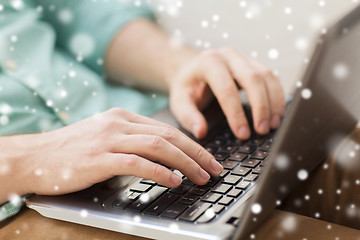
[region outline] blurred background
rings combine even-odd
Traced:
[[[359,4],[360,0],[246,0],[153,0],[152,3],[159,22],[173,38],[174,44],[182,42],[200,49],[216,48],[223,46],[230,46],[249,56],[257,59],[275,71],[279,76],[287,93],[291,93],[294,88],[295,82],[299,80],[305,68],[314,47],[316,36],[326,33],[327,26]]]

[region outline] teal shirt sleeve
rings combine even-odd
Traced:
[[[102,67],[105,53],[111,41],[118,31],[131,21],[137,18],[147,18],[153,20],[155,19],[154,15],[149,6],[143,1],[135,5],[135,1],[123,0],[93,1],[89,0],[34,0],[34,3],[43,8],[43,19],[52,25],[57,35],[57,45],[69,52],[80,61],[82,61],[91,68],[100,74],[104,73]]]

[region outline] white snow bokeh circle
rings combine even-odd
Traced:
[[[94,51],[95,47],[95,43],[94,40],[89,34],[80,32],[72,36],[71,40],[70,41],[70,48],[73,54],[78,55],[80,55],[84,57],[90,56]]]
[[[295,217],[293,216],[289,216],[285,217],[282,221],[281,224],[282,229],[287,232],[294,232],[292,231],[296,230],[297,226],[297,221]]]
[[[273,48],[269,50],[268,53],[268,57],[273,60],[277,59],[279,56],[279,51],[277,49]]]
[[[290,165],[290,160],[286,154],[282,154],[278,155],[275,161],[275,165],[277,169],[282,170],[287,170]]]
[[[310,89],[306,88],[301,91],[301,96],[305,99],[310,99],[312,95],[312,91]]]
[[[58,19],[61,23],[66,24],[68,24],[72,22],[74,17],[73,14],[73,12],[69,9],[61,9],[60,11],[59,9],[58,15]]]
[[[258,203],[254,203],[251,208],[252,213],[256,214],[260,214],[262,210],[262,206]]]
[[[349,75],[349,69],[347,65],[343,63],[339,63],[335,64],[335,65],[333,69],[333,73],[334,77],[338,80],[342,80],[346,79]]]
[[[298,171],[297,176],[299,180],[303,181],[307,179],[308,177],[308,171],[304,169],[302,169]]]

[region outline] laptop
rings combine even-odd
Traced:
[[[240,141],[232,134],[216,102],[208,107],[205,112],[209,122],[209,137],[199,142],[225,167],[220,177],[214,177],[204,186],[196,186],[178,171],[173,170],[184,178],[181,187],[169,189],[149,180],[132,177],[117,177],[95,185],[88,189],[75,193],[58,196],[42,196],[34,195],[27,199],[26,205],[47,217],[155,239],[210,239],[214,240],[227,239],[256,239],[255,229],[259,228],[276,206],[278,206],[291,190],[308,176],[356,126],[360,115],[360,54],[357,48],[360,38],[360,5],[329,28],[326,34],[321,34],[317,39],[312,57],[301,80],[296,84],[296,91],[287,109],[285,117],[280,128],[266,136],[259,136],[254,133],[249,141]],[[171,121],[172,117],[168,109],[156,114],[156,118]],[[245,107],[249,118],[251,118],[251,108]]]

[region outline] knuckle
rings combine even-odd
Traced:
[[[196,150],[196,154],[195,155],[197,159],[201,159],[204,155],[204,151],[205,151],[202,147],[198,146],[197,146],[195,152]]]
[[[159,136],[151,136],[150,135],[149,140],[150,147],[156,149],[160,148],[160,147],[163,142],[163,138]]]
[[[128,113],[127,111],[123,109],[118,107],[116,107],[109,109],[107,112],[111,115],[120,116],[118,115],[122,116]]]
[[[225,81],[222,83],[221,92],[226,96],[228,96],[235,93],[236,95],[237,93],[237,89],[234,83],[230,81]]]
[[[268,117],[270,114],[270,110],[268,105],[261,103],[263,104],[261,104],[256,108],[258,108],[258,112],[259,112],[261,116]]]
[[[105,118],[102,122],[102,129],[105,131],[113,130],[117,124],[117,121],[115,119],[107,117],[108,118]]]
[[[161,179],[163,175],[163,171],[161,170],[163,170],[161,166],[157,164],[156,163],[152,171],[152,179],[157,180],[157,179]]]
[[[219,58],[219,54],[216,50],[210,49],[208,50],[206,50],[200,53],[200,58],[205,59],[215,59]]]
[[[236,53],[236,50],[230,47],[224,47],[220,48],[220,51],[225,54],[232,54]]]
[[[263,82],[263,75],[259,72],[255,71],[251,73],[250,73],[249,77],[253,83],[258,84],[262,84]]]
[[[204,71],[208,71],[211,66],[212,66],[218,62],[220,58],[220,54],[217,51],[213,50],[206,50],[202,52],[201,52],[198,58],[198,67]]]
[[[276,80],[276,78],[273,78],[273,73],[270,69],[266,68],[261,71],[261,75],[270,80]]]
[[[127,155],[124,159],[124,161],[123,161],[126,168],[128,168],[132,169],[136,168],[138,161],[138,157],[134,155]]]
[[[176,136],[176,132],[170,127],[164,127],[162,134],[163,138],[169,141],[170,140],[174,139]]]

